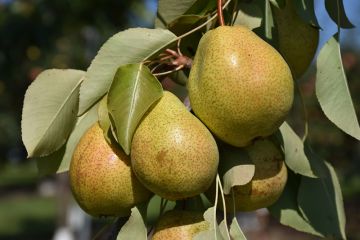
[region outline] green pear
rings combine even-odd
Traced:
[[[298,78],[302,76],[309,66],[316,52],[319,40],[319,29],[303,21],[297,13],[292,0],[286,0],[286,4],[284,8],[280,9],[276,7],[273,8],[274,17],[278,32],[279,50],[289,65],[293,74],[294,78]]]
[[[69,172],[71,189],[76,200],[82,209],[89,214],[96,217],[103,216],[126,216],[130,214],[130,209],[139,203],[147,201],[153,194],[143,186],[136,178],[131,169],[130,159],[121,149],[116,146],[108,144],[103,135],[103,132],[98,123],[96,123],[87,130],[80,140],[74,152],[71,162]]]
[[[232,187],[230,194],[225,195],[225,200],[227,212],[233,212],[233,204],[235,204],[235,211],[251,211],[269,206],[276,202],[282,193],[287,181],[287,169],[284,161],[284,157],[278,146],[268,139],[256,140],[253,145],[246,147],[245,150],[249,156],[250,159],[255,166],[255,173],[253,179],[245,185]],[[207,196],[212,200],[214,199],[215,191],[215,183],[207,193]],[[219,201],[219,207],[222,208],[222,203]],[[234,202],[233,199],[233,194],[234,196]]]
[[[217,172],[219,156],[217,145],[213,137],[207,128],[194,116],[187,110],[183,104],[176,96],[169,92],[165,91],[162,97],[143,119],[136,130],[133,137],[131,151],[131,159],[132,167],[136,175],[143,185],[153,192],[160,196],[169,200],[176,200],[194,196],[206,191],[209,187]]]
[[[223,141],[234,146],[240,147],[249,145],[255,138],[268,136],[275,132],[285,119],[292,105],[294,88],[291,72],[286,62],[276,50],[250,30],[241,26],[222,26],[208,32],[201,38],[192,66],[188,82],[188,89],[191,106],[194,112],[207,127],[218,137]]]
[[[208,230],[209,226],[209,223],[205,221],[201,212],[195,212],[185,211],[173,210],[168,212],[167,212],[161,217],[156,225],[152,240],[192,240],[195,235],[202,231]]]

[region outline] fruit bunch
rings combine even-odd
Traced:
[[[107,142],[98,123],[89,128],[81,139],[74,152],[70,167],[70,178],[72,191],[79,204],[85,211],[94,216],[124,216],[130,214],[130,209],[137,204],[148,201],[153,194],[172,201],[185,199],[205,193],[212,202],[215,196],[215,183],[219,164],[227,160],[219,158],[219,151],[226,151],[227,144],[246,151],[255,167],[253,179],[243,186],[234,186],[232,190],[236,209],[232,209],[232,194],[225,195],[225,204],[228,210],[249,211],[269,206],[279,198],[287,179],[287,172],[282,151],[269,137],[278,129],[285,119],[293,101],[293,81],[289,67],[281,56],[276,50],[245,27],[234,27],[222,26],[208,32],[201,39],[191,70],[187,87],[193,113],[189,112],[181,101],[169,91],[164,91],[163,96],[147,112],[137,127],[133,137],[129,156],[116,144]],[[164,219],[182,219],[186,213],[176,211],[163,216]],[[160,220],[158,229],[162,232],[163,225],[171,225],[171,221]],[[156,233],[154,239],[166,239],[160,237],[162,233]],[[205,228],[204,223],[199,225],[199,229]]]
[[[145,240],[148,227],[156,221],[152,239],[207,239],[211,235],[227,235],[226,240],[242,234],[235,217],[228,229],[226,214],[268,208],[273,215],[281,215],[283,209],[287,209],[283,216],[277,216],[281,223],[318,236],[343,236],[344,222],[340,188],[331,165],[316,158],[307,142],[301,140],[285,121],[293,104],[295,79],[303,75],[314,57],[318,42],[319,30],[301,20],[292,1],[271,1],[271,7],[277,32],[278,42],[275,48],[267,42],[268,38],[242,25],[226,26],[219,20],[219,26],[214,24],[215,17],[221,18],[222,1],[218,0],[218,12],[207,19],[197,19],[193,24],[194,16],[184,15],[168,26],[173,32],[166,29],[130,29],[116,34],[104,44],[86,72],[75,70],[48,70],[43,72],[29,88],[25,96],[22,127],[24,143],[30,157],[37,157],[40,172],[49,173],[69,171],[71,190],[76,200],[85,212],[93,216],[131,217],[118,234],[118,239],[127,239],[139,230]],[[166,84],[166,78],[184,86],[187,102],[183,103]],[[327,206],[313,210],[311,202],[315,202],[312,195],[319,196]],[[146,215],[159,199],[159,211],[153,219]],[[192,60],[180,52],[192,53],[188,47],[196,45]],[[217,211],[222,211],[224,218],[223,223],[217,224]],[[202,35],[196,34],[205,26],[211,27]],[[176,51],[171,49],[178,42]],[[322,213],[331,208],[330,214]],[[285,7],[276,7],[283,2]],[[168,202],[175,204],[167,208]]]

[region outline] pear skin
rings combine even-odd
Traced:
[[[315,55],[318,46],[319,38],[319,29],[303,21],[297,13],[293,4],[292,0],[287,0],[284,9],[279,9],[276,7],[272,7],[274,15],[274,19],[277,26],[279,45],[279,50],[289,65],[293,74],[294,78],[298,78],[302,76],[309,66]]]
[[[262,139],[254,142],[254,144],[245,148],[250,158],[255,166],[255,173],[253,179],[248,183],[242,186],[233,186],[229,195],[224,195],[227,211],[229,213],[233,212],[233,204],[235,203],[235,211],[251,211],[269,206],[276,202],[282,193],[287,181],[287,169],[284,161],[284,157],[280,149],[271,141],[267,139]],[[210,200],[214,200],[215,190],[215,184],[213,184],[212,188],[206,193]],[[217,205],[222,209],[222,204]],[[232,194],[234,194],[234,201],[233,203],[233,198]]]
[[[169,92],[165,91],[163,96],[143,119],[136,130],[132,140],[131,155],[131,159],[132,167],[136,175],[143,185],[153,192],[162,197],[169,200],[176,200],[194,196],[206,191],[215,177],[216,176],[219,157],[218,149],[215,140],[207,128],[194,116],[188,111],[183,104],[176,96]]]
[[[179,239],[184,240],[192,240],[195,235],[200,232],[207,230],[209,226],[208,222],[205,221],[201,212],[194,212],[186,211],[172,210],[165,213],[159,220],[155,228],[154,234],[151,240],[168,240],[172,239],[175,240]]]
[[[279,53],[271,46],[246,27],[238,26],[222,26],[208,32],[201,38],[191,69],[188,82],[188,89],[191,106],[196,115],[218,138],[231,145],[241,147],[249,145],[255,138],[268,136],[275,132],[285,119],[292,105],[294,92],[293,79],[288,65]]]
[[[137,204],[147,201],[153,194],[143,186],[136,178],[131,169],[130,158],[121,149],[116,146],[112,146],[104,139],[103,132],[98,123],[96,123],[87,130],[80,140],[74,152],[69,171],[71,189],[76,200],[82,209],[89,214],[96,217],[103,216],[125,216],[130,215],[130,209]]]

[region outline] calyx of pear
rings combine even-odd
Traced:
[[[143,186],[136,178],[131,169],[130,158],[124,153],[122,149],[114,145],[110,145],[103,136],[103,132],[98,123],[96,123],[87,130],[80,140],[74,152],[69,169],[70,184],[73,195],[82,209],[89,214],[96,217],[103,216],[125,216],[130,215],[130,209],[139,203],[146,202],[153,194]]]
[[[241,26],[221,26],[213,30],[208,31],[200,40],[190,73],[188,83],[188,89],[191,106],[194,112],[207,127],[221,140],[231,145],[240,147],[249,145],[255,138],[268,136],[275,132],[285,119],[292,105],[294,90],[291,72],[286,62],[276,50],[250,30]]]
[[[246,147],[245,150],[255,166],[255,173],[252,180],[248,183],[244,185],[232,187],[230,194],[224,195],[226,206],[228,212],[233,212],[233,197],[234,195],[235,211],[251,211],[269,206],[276,202],[282,193],[287,181],[287,169],[284,160],[284,155],[276,144],[267,138],[268,139],[260,139],[255,141],[253,145]],[[215,192],[214,183],[212,187],[207,193],[208,199],[214,199]],[[218,206],[222,208],[221,202]]]
[[[150,190],[163,198],[171,200],[176,200],[194,196],[206,191],[209,187],[216,175],[219,158],[218,148],[213,137],[206,127],[194,116],[188,111],[180,100],[170,92],[165,91],[162,97],[143,119],[136,130],[132,140],[131,155],[131,159],[132,167],[136,175],[142,184]]]
[[[274,19],[277,26],[279,46],[279,50],[289,65],[293,74],[294,78],[298,78],[302,76],[309,66],[316,53],[319,40],[319,29],[303,21],[296,11],[293,0],[286,0],[286,6],[282,9],[272,6],[272,8],[274,15]]]
[[[165,213],[159,220],[156,225],[154,233],[152,240],[166,240],[175,239],[188,240],[192,240],[194,236],[200,232],[209,229],[209,223],[205,221],[201,212],[195,212],[175,210],[172,210]]]

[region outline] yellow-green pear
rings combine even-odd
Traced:
[[[294,78],[300,78],[309,66],[316,52],[319,40],[319,29],[303,21],[297,13],[294,6],[293,0],[286,0],[286,4],[284,8],[280,9],[276,7],[272,7],[274,15],[275,22],[277,26],[279,46],[279,50],[289,65],[293,74]]]
[[[195,235],[202,231],[208,230],[209,226],[209,223],[205,221],[201,212],[195,212],[175,210],[172,210],[167,212],[161,217],[156,225],[152,240],[192,240]]]
[[[294,88],[291,72],[287,64],[280,54],[271,46],[246,27],[238,26],[221,26],[207,32],[200,41],[189,76],[188,85],[189,96],[192,109],[200,119],[215,135],[228,144],[239,147],[249,145],[255,138],[268,136],[275,132],[285,119],[292,105]]]
[[[153,192],[162,197],[171,200],[176,200],[194,196],[206,191],[215,177],[217,170],[219,155],[217,146],[213,137],[207,128],[194,116],[187,110],[183,104],[176,96],[169,92],[165,91],[162,97],[143,119],[136,130],[133,137],[131,151],[131,159],[132,167],[136,175],[143,185]]]
[[[89,214],[96,217],[103,216],[123,216],[130,215],[130,209],[137,204],[148,200],[153,194],[143,186],[136,178],[131,169],[130,157],[125,154],[121,148],[109,144],[105,139],[102,131],[98,123],[96,123],[87,130],[80,140],[74,152],[71,162],[69,172],[71,189],[76,200],[82,209]]]
[[[235,211],[251,211],[269,206],[276,202],[282,193],[287,181],[287,169],[284,160],[284,156],[278,146],[268,139],[259,139],[252,145],[245,148],[246,151],[255,166],[255,173],[253,179],[245,185],[232,187],[230,194],[226,195],[225,196],[226,207],[228,212],[233,212],[233,199],[232,194],[234,194],[235,206]],[[214,199],[215,192],[214,183],[212,187],[207,193],[208,199]],[[218,206],[222,209],[222,203],[220,202]]]

